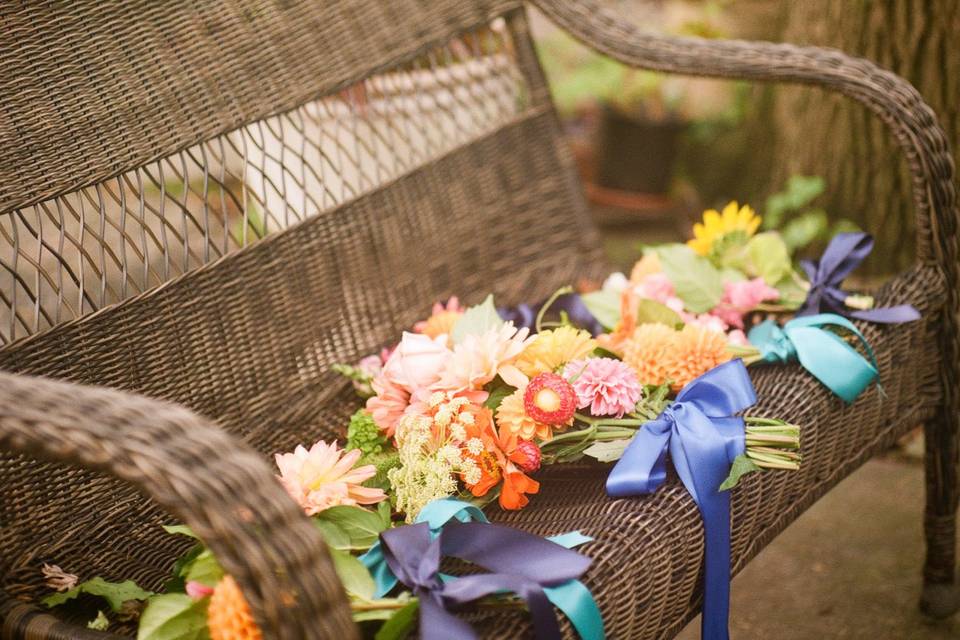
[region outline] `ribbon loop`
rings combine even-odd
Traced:
[[[798,317],[825,312],[829,312],[877,323],[902,323],[916,320],[921,317],[918,311],[911,305],[899,305],[890,307],[856,310],[849,308],[845,303],[849,294],[840,288],[843,281],[867,256],[873,248],[873,238],[868,234],[861,232],[836,234],[831,240],[819,261],[802,260],[801,265],[810,282],[810,288],[805,301],[797,313]]]
[[[606,485],[608,494],[616,498],[653,493],[666,478],[666,453],[668,449],[680,480],[698,506],[704,523],[705,541],[705,575],[702,636],[705,640],[728,640],[730,561],[730,498],[728,492],[720,492],[719,487],[729,472],[732,461],[745,450],[744,423],[736,414],[755,404],[756,396],[747,371],[741,360],[733,360],[710,370],[684,387],[670,406],[654,420],[641,427],[608,477]]]
[[[797,361],[812,375],[847,403],[852,403],[879,375],[877,363],[872,349],[863,334],[846,318],[833,314],[819,314],[796,318],[788,322],[781,328],[769,319],[750,330],[748,338],[760,351],[764,361],[774,363],[785,363]],[[869,359],[865,359],[857,350],[833,332],[826,330],[827,326],[839,326],[851,332],[863,347]]]
[[[421,598],[421,634],[428,640],[470,640],[476,637],[471,627],[449,612],[468,602],[496,592],[512,591],[526,601],[533,617],[534,629],[538,638],[560,638],[559,628],[551,603],[565,613],[582,638],[602,640],[605,636],[600,612],[590,592],[578,579],[592,563],[590,559],[568,548],[593,540],[575,531],[546,539],[506,527],[491,524],[477,507],[455,499],[447,498],[431,502],[418,514],[417,523],[383,532],[378,543],[360,558],[374,576],[377,586],[377,597],[382,597],[400,581]],[[444,575],[438,571],[442,556],[457,557],[485,569],[491,573],[458,577]]]

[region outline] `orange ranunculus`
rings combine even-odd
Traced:
[[[529,500],[525,495],[539,492],[539,483],[527,476],[518,465],[524,463],[528,456],[517,448],[520,442],[515,434],[505,431],[501,432],[496,427],[489,409],[484,408],[476,417],[474,424],[467,427],[467,439],[464,444],[463,452],[464,458],[474,461],[478,471],[473,478],[464,477],[465,484],[474,496],[482,496],[499,483],[503,482],[499,499],[500,507],[509,510],[517,510],[525,507]]]

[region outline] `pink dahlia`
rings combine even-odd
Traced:
[[[577,395],[579,408],[589,407],[592,415],[621,417],[626,413],[633,410],[641,397],[641,387],[635,371],[624,362],[611,358],[592,358],[568,363],[564,370],[564,377],[572,381],[572,385]]]
[[[302,446],[297,446],[294,452],[274,456],[280,472],[279,479],[287,491],[309,516],[338,505],[365,505],[377,503],[387,498],[382,489],[363,487],[361,483],[375,476],[376,468],[372,464],[353,468],[363,453],[358,449],[349,451],[339,450],[335,442],[328,444],[320,440],[308,450]]]
[[[374,379],[371,384],[374,395],[367,400],[366,408],[371,414],[376,425],[389,437],[393,435],[400,420],[406,412],[411,401],[411,393],[405,386],[398,384],[382,373]]]

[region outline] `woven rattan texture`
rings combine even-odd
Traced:
[[[498,20],[491,25],[473,29],[440,46],[430,48],[402,66],[364,79],[341,91],[195,145],[112,178],[0,216],[0,345],[129,298],[313,215],[326,212],[511,121],[527,107],[531,89],[522,78],[506,22]],[[10,149],[21,148],[25,139],[10,140]]]
[[[48,0],[0,4],[0,95],[4,96],[0,133],[5,149],[0,166],[0,213],[27,206],[139,167],[260,119],[298,107],[317,97],[333,94],[382,69],[394,67],[472,27],[483,24],[520,3],[515,0],[431,0],[428,7],[418,0],[313,2],[242,0],[199,4],[191,1],[112,0],[66,4]]]
[[[240,580],[262,625],[284,638],[342,635],[342,598],[314,535],[268,479],[268,468],[209,428],[209,418],[265,455],[336,433],[358,403],[328,368],[380,348],[426,312],[430,302],[456,293],[472,303],[492,288],[501,302],[537,299],[557,286],[605,271],[520,14],[484,27],[511,2],[431,2],[268,3],[251,1],[185,7],[78,5],[69,16],[54,2],[0,7],[4,25],[0,72],[0,139],[17,141],[0,149],[0,267],[14,278],[0,282],[0,309],[15,310],[1,324],[0,369],[118,388],[181,403],[207,419],[140,398],[14,378],[0,392],[0,449],[30,452],[0,456],[0,571],[4,596],[34,602],[41,593],[39,566],[51,561],[86,577],[133,578],[150,588],[159,586],[184,543],[158,530],[174,514],[196,526]],[[916,181],[921,239],[920,266],[889,284],[881,301],[915,303],[926,320],[903,328],[864,327],[879,356],[885,396],[874,389],[846,408],[795,366],[758,371],[759,413],[786,417],[803,425],[804,469],[749,478],[734,494],[734,559],[738,568],[828,488],[905,430],[928,417],[928,542],[927,579],[952,582],[956,455],[953,389],[955,346],[952,313],[956,308],[956,225],[952,166],[936,122],[908,84],[839,53],[762,44],[679,41],[639,35],[597,4],[539,1],[548,15],[594,46],[640,66],[695,73],[818,83],[861,100],[881,114],[901,140]],[[579,528],[598,538],[586,551],[598,562],[589,575],[613,638],[667,637],[694,614],[699,598],[702,528],[693,503],[675,480],[650,498],[612,501],[604,496],[599,468],[552,469],[531,509],[503,519],[544,534]],[[5,638],[80,638],[86,631],[18,610],[4,618]],[[284,579],[303,587],[304,604],[284,617]],[[512,638],[524,622],[506,617],[487,621],[490,635]],[[276,517],[270,539],[253,540],[255,524]],[[330,144],[328,128],[351,131]],[[36,86],[58,99],[37,100]],[[289,577],[269,573],[289,564]]]

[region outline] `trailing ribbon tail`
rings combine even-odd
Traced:
[[[786,323],[782,328],[772,321],[765,321],[750,330],[748,340],[759,349],[764,361],[774,363],[785,363],[796,361],[834,393],[848,403],[852,403],[879,375],[877,363],[872,349],[860,331],[849,320],[835,314],[819,314],[796,318]],[[836,334],[823,327],[838,326],[850,331],[862,345],[869,359],[865,359],[858,351]]]
[[[606,484],[608,494],[614,497],[625,497],[652,493],[664,482],[666,475],[666,454],[668,450],[682,483],[698,506],[703,520],[705,540],[704,601],[701,632],[704,640],[728,640],[730,564],[730,495],[718,489],[729,472],[733,460],[745,451],[744,420],[736,414],[755,404],[756,395],[746,369],[741,360],[733,360],[709,371],[687,385],[672,404],[656,419],[642,426],[611,473]]]
[[[877,323],[902,323],[917,320],[922,316],[913,306],[909,305],[858,310],[852,309],[845,304],[849,294],[840,288],[843,281],[867,256],[871,252],[874,242],[870,235],[862,232],[838,234],[831,240],[819,261],[802,260],[801,266],[809,278],[810,288],[805,301],[796,314],[800,317],[825,312],[830,312],[849,317]]]

